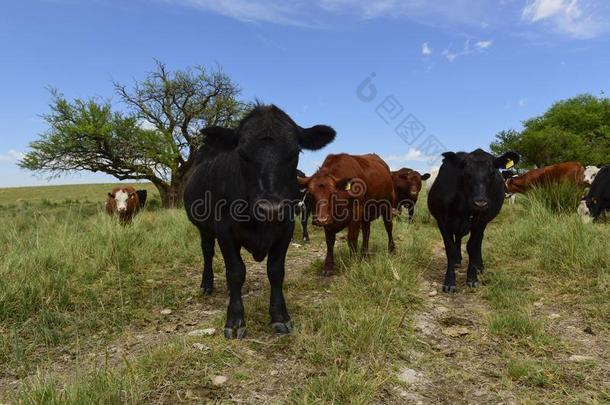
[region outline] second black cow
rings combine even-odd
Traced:
[[[594,179],[590,189],[584,200],[590,214],[595,221],[599,220],[602,214],[606,211],[610,210],[610,166],[604,166],[597,174]]]
[[[308,243],[310,239],[309,240],[308,225],[308,220],[310,215],[312,211],[312,197],[308,194],[307,189],[301,189],[299,193],[299,201],[297,210],[301,217],[302,234],[302,238],[303,242]],[[305,178],[306,177],[305,173],[297,169],[297,177]]]
[[[436,220],[444,242],[447,259],[447,268],[443,288],[443,292],[455,292],[455,268],[461,265],[462,258],[461,251],[462,238],[469,233],[471,234],[467,247],[469,262],[467,273],[467,285],[475,288],[478,284],[477,272],[483,272],[482,241],[486,227],[499,213],[504,201],[505,188],[503,178],[498,169],[506,168],[511,163],[518,163],[519,155],[514,152],[508,152],[498,158],[480,149],[471,153],[459,152],[447,152],[443,154],[444,159],[436,180],[429,192],[428,199],[429,210]]]
[[[306,129],[300,127],[285,113],[275,106],[259,105],[246,116],[236,130],[217,127],[206,128],[203,132],[204,144],[197,153],[196,166],[185,190],[184,201],[188,217],[200,232],[204,266],[201,286],[205,295],[212,292],[214,281],[212,266],[215,241],[217,239],[225,264],[228,290],[230,295],[225,326],[225,338],[242,338],[245,333],[244,309],[241,292],[246,275],[246,268],[241,256],[242,247],[252,254],[255,261],[263,261],[267,256],[267,273],[271,287],[269,310],[273,330],[277,333],[288,333],[291,327],[283,293],[283,283],[287,250],[294,230],[294,219],[290,210],[298,201],[297,165],[301,149],[317,150],[334,140],[335,132],[331,127],[319,125]]]

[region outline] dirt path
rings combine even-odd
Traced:
[[[490,310],[477,292],[465,289],[465,269],[458,269],[457,276],[458,286],[464,285],[456,294],[448,295],[440,292],[445,272],[445,258],[442,244],[434,248],[434,256],[422,284],[421,293],[425,298],[423,308],[414,318],[414,329],[420,346],[409,354],[411,365],[401,369],[399,379],[405,381],[408,387],[401,395],[414,403],[430,404],[435,403],[511,403],[515,401],[508,392],[495,392],[489,388],[496,386],[494,354],[490,347],[486,321]]]
[[[406,387],[401,393],[408,403],[423,404],[456,403],[481,404],[516,404],[525,401],[536,403],[547,398],[542,387],[530,387],[507,381],[505,351],[521,350],[510,346],[509,342],[489,333],[489,320],[494,311],[483,297],[482,289],[472,290],[465,286],[465,267],[456,273],[459,291],[452,295],[442,293],[441,288],[445,273],[446,261],[442,243],[434,246],[434,255],[421,289],[424,302],[422,309],[414,318],[414,328],[419,344],[408,356],[407,364],[400,369],[399,379],[403,381]],[[556,340],[553,352],[543,354],[565,371],[558,373],[565,380],[562,394],[548,386],[550,398],[558,398],[562,401],[598,403],[592,398],[604,398],[610,390],[610,343],[608,334],[601,331],[595,331],[585,325],[580,316],[567,308],[561,310],[537,301],[533,315],[546,321],[546,332]],[[584,372],[588,374],[582,377],[583,381],[573,381]]]

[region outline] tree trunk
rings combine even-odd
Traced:
[[[155,184],[158,190],[160,195],[162,208],[177,208],[182,206],[183,202],[183,195],[185,182],[181,179],[172,179],[171,184]]]

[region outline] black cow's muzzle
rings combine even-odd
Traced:
[[[486,199],[475,199],[473,203],[473,207],[475,211],[482,212],[487,210],[489,206],[489,201]]]
[[[272,199],[260,199],[255,202],[254,207],[254,212],[253,212],[255,219],[261,222],[281,222],[287,219],[287,215],[289,214],[289,207],[284,203],[280,201]]]

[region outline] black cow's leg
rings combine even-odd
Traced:
[[[415,208],[415,204],[414,202],[410,202],[408,206],[409,222],[413,222]]]
[[[219,238],[219,243],[225,263],[227,284],[230,296],[227,311],[227,316],[224,333],[226,338],[231,339],[236,338],[240,339],[244,337],[246,331],[246,327],[244,317],[244,310],[241,293],[242,287],[245,281],[245,275],[246,271],[245,266],[240,254],[240,250],[230,239],[224,241]]]
[[[334,248],[336,237],[336,232],[332,231],[325,228],[325,235],[327,250],[322,276],[328,276],[332,275],[334,268]]]
[[[211,295],[213,291],[214,278],[213,269],[213,265],[214,249],[215,241],[213,237],[205,236],[202,233],[201,238],[201,246],[204,262],[204,266],[203,270],[201,286],[200,287],[204,295]]]
[[[310,212],[305,203],[302,208],[301,215],[301,221],[303,236],[303,241],[307,243],[308,241],[309,243],[308,224],[308,220]]]
[[[357,254],[358,237],[360,232],[361,225],[360,221],[352,220],[348,227],[348,236],[347,234],[348,245],[352,254]]]
[[[461,250],[463,236],[461,235],[455,235],[455,243],[457,247],[457,251],[456,252],[457,254],[455,267],[457,268],[461,268],[463,259],[462,256],[462,248]]]
[[[455,267],[458,258],[458,254],[455,242],[454,235],[445,227],[439,225],[439,228],[442,235],[445,247],[447,259],[447,267],[445,279],[443,286],[443,292],[447,293],[451,293],[455,292]]]
[[[467,244],[467,249],[469,256],[469,263],[467,273],[467,285],[470,287],[475,287],[479,284],[477,276],[478,272],[483,272],[482,247],[482,242],[485,228],[485,224],[481,226],[478,226],[472,229],[470,238]]]
[[[383,208],[382,217],[387,235],[388,239],[388,252],[391,254],[395,252],[395,244],[393,238],[393,232],[392,211],[391,206],[387,205]]]
[[[370,222],[364,221],[362,224],[362,233],[363,237],[362,246],[362,254],[363,258],[368,258],[369,256],[369,249],[370,227]]]
[[[285,241],[277,244],[269,252],[267,262],[267,274],[269,279],[271,290],[269,311],[271,319],[271,325],[275,333],[286,334],[290,332],[292,328],[290,321],[290,317],[287,310],[283,293],[283,283],[285,272],[285,261],[288,245]],[[285,238],[288,242],[290,238]]]

